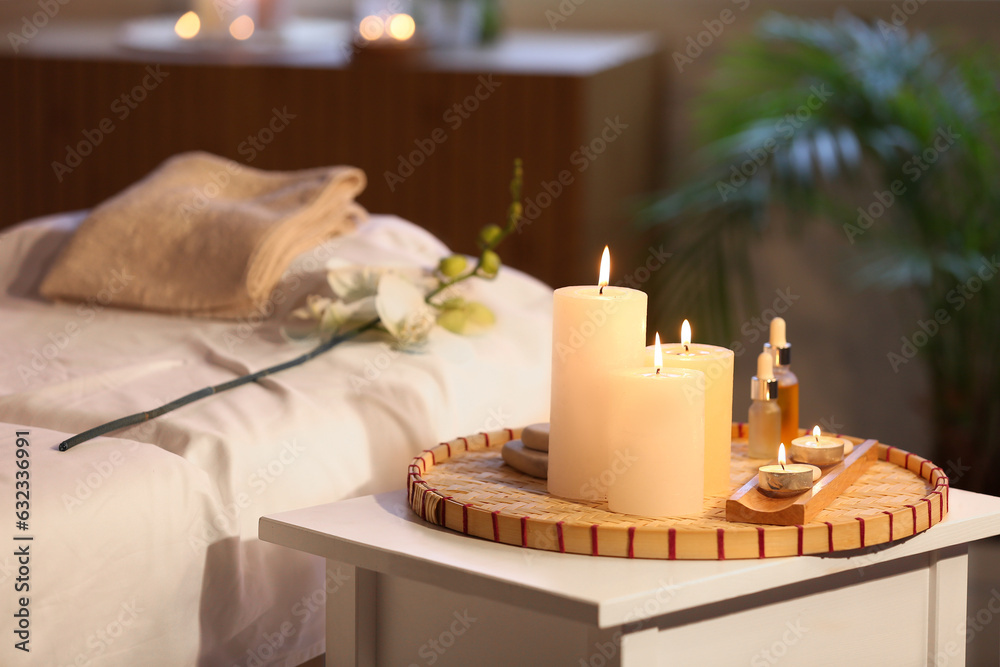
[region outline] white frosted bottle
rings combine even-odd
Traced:
[[[781,412],[777,398],[780,390],[773,369],[773,356],[768,352],[762,352],[758,357],[757,375],[751,379],[751,396],[752,402],[748,416],[748,454],[750,458],[761,459],[773,459],[777,457],[781,438],[782,423]]]

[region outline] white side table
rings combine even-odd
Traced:
[[[647,666],[652,665],[880,665],[964,665],[969,542],[1000,533],[1000,498],[951,489],[950,513],[941,525],[890,546],[831,556],[722,561],[659,561],[573,555],[526,549],[480,540],[427,524],[409,511],[405,490],[261,517],[260,539],[327,558],[331,569],[340,573],[327,597],[327,665],[499,665]]]

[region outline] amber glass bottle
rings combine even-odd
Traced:
[[[775,365],[774,370],[774,375],[778,382],[778,404],[781,410],[781,442],[787,445],[798,436],[799,424],[799,380],[790,368],[790,362],[791,344],[787,341],[786,332],[786,325],[783,318],[777,317],[770,322],[770,341],[764,345],[765,351],[769,351],[773,356]]]

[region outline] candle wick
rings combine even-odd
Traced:
[[[785,471],[785,464],[781,461],[779,459],[779,463],[781,466],[783,471],[784,469]]]
[[[599,286],[599,295],[603,295],[604,284],[603,286],[603,284]]]
[[[689,350],[689,345],[686,343],[684,344],[685,352],[688,352]]]
[[[657,367],[656,370],[656,375],[659,375],[661,370],[660,367]]]

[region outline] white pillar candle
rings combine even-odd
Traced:
[[[605,499],[610,460],[608,442],[608,379],[612,371],[642,366],[645,337],[647,295],[639,290],[607,286],[611,266],[606,248],[598,285],[566,287],[555,290],[553,310],[553,342],[549,453],[548,489],[551,494],[572,499],[599,500]]]
[[[611,437],[613,475],[607,490],[609,509],[614,512],[654,517],[698,514],[703,510],[704,490],[704,394],[697,389],[704,380],[703,373],[691,370],[662,368],[655,366],[612,372],[609,384],[608,413]],[[689,394],[695,398],[689,402]]]
[[[687,402],[692,405],[699,395],[704,395],[705,424],[704,470],[705,480],[704,492],[709,495],[729,494],[730,490],[730,469],[734,365],[734,352],[730,349],[711,345],[691,343],[690,325],[686,319],[682,328],[682,342],[663,345],[663,367],[701,371],[705,375],[696,391],[686,391]],[[646,354],[646,364],[651,367],[653,360],[653,351],[651,345]]]

